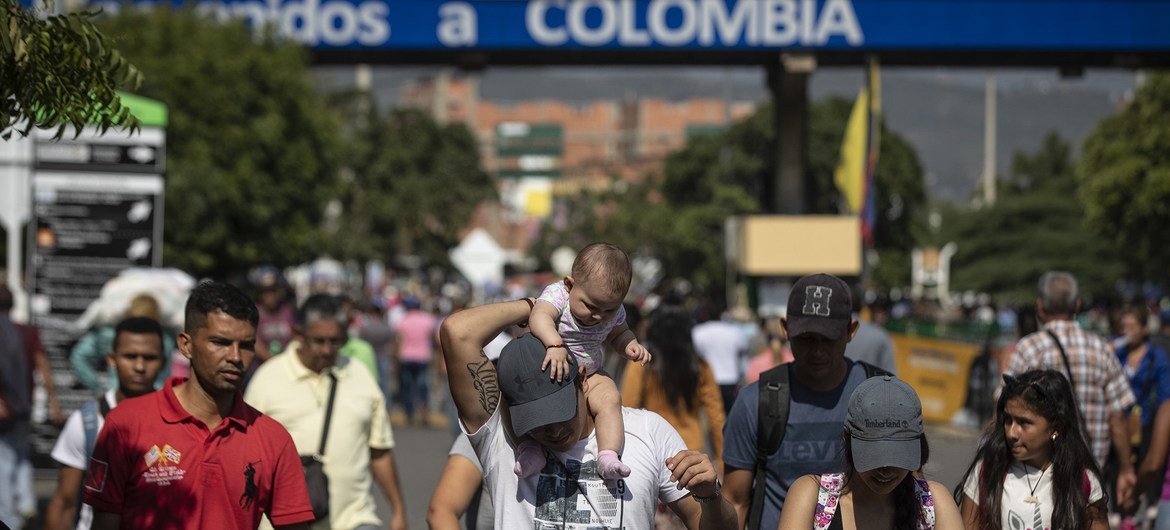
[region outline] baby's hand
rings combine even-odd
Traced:
[[[559,383],[569,374],[570,366],[568,359],[568,350],[562,345],[558,345],[546,349],[546,356],[541,365],[541,370],[549,369],[550,380],[555,380]]]
[[[631,340],[625,349],[624,354],[626,358],[632,361],[639,362],[643,367],[650,361],[652,356],[649,351],[636,340]]]

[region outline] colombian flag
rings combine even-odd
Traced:
[[[867,248],[873,248],[873,229],[876,219],[874,203],[873,180],[880,143],[881,96],[879,67],[876,58],[871,58],[868,65],[866,86],[861,88],[848,120],[841,148],[840,157],[834,176],[834,182],[845,200],[851,214],[860,214],[864,241]]]

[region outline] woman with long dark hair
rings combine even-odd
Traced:
[[[920,478],[919,474],[930,453],[924,430],[920,399],[909,385],[893,376],[880,376],[868,379],[859,385],[851,396],[843,433],[845,465],[843,472],[804,476],[794,482],[788,493],[779,525],[781,530],[826,529],[854,530],[859,529],[961,529],[962,520],[944,485]]]
[[[1073,530],[1108,529],[1106,499],[1100,484],[1100,471],[1086,443],[1075,399],[1067,379],[1059,372],[1051,370],[1034,370],[1015,376],[1004,376],[1005,383],[997,405],[995,420],[988,426],[974,461],[954,494],[967,529],[994,530],[1022,528]]]
[[[624,406],[650,410],[659,414],[677,429],[689,449],[702,451],[706,446],[699,414],[705,412],[712,459],[721,469],[722,433],[725,417],[721,396],[710,367],[695,351],[691,337],[694,322],[684,307],[677,305],[668,305],[657,308],[650,316],[645,336],[647,349],[652,353],[652,360],[645,368],[637,363],[629,363],[624,374],[621,394]]]

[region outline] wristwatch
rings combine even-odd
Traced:
[[[720,498],[721,494],[721,484],[717,478],[715,485],[715,488],[713,493],[709,496],[701,496],[697,494],[692,493],[692,497],[699,502],[704,503],[712,501]]]

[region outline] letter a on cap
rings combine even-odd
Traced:
[[[813,315],[825,317],[831,316],[831,311],[829,306],[829,302],[833,292],[830,287],[810,285],[805,287],[806,295],[805,303],[802,309],[802,313],[806,315]]]

